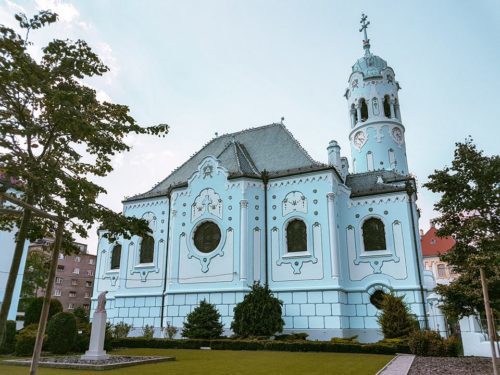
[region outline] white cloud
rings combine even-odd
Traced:
[[[60,21],[64,23],[72,23],[78,19],[80,15],[79,11],[77,9],[73,4],[67,3],[61,0],[35,0],[37,10],[51,10],[58,14]]]

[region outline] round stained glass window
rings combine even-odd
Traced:
[[[208,253],[216,249],[220,242],[221,238],[221,233],[220,229],[216,223],[210,221],[206,221],[197,227],[194,234],[194,244],[198,251],[205,253]]]

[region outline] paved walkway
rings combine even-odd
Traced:
[[[394,359],[389,362],[386,366],[377,373],[377,375],[406,375],[409,371],[415,357],[414,355],[404,354],[398,354]]]

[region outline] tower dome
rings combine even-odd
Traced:
[[[351,127],[350,135],[351,151],[354,173],[361,173],[379,170],[390,170],[403,174],[408,174],[404,135],[405,130],[401,118],[398,94],[400,88],[399,84],[395,79],[395,74],[393,70],[384,59],[371,53],[369,41],[366,30],[369,24],[366,17],[363,13],[361,21],[361,29],[364,33],[363,47],[365,52],[363,57],[359,58],[353,66],[345,96],[348,102]]]

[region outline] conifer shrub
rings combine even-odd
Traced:
[[[77,320],[77,324],[81,322],[84,323],[89,323],[89,316],[87,312],[82,306],[78,306],[73,312],[74,315]]]
[[[76,318],[72,313],[60,312],[51,319],[47,327],[47,347],[49,351],[55,354],[65,354],[72,350],[77,334]]]
[[[254,282],[251,291],[244,297],[243,301],[237,304],[234,310],[234,319],[230,327],[236,335],[244,337],[255,336],[264,336],[268,337],[275,334],[283,331],[284,322],[282,318],[282,301],[275,297],[267,285],[262,285],[258,282]]]
[[[0,348],[0,354],[9,354],[14,352],[15,350],[16,327],[16,322],[9,319],[6,323],[5,341],[4,343]]]
[[[198,306],[186,317],[186,321],[181,336],[192,339],[211,339],[220,337],[223,331],[223,326],[220,320],[221,317],[215,306],[202,299],[199,306]]]
[[[381,304],[381,313],[377,319],[385,339],[406,337],[418,327],[418,321],[412,316],[409,308],[403,300],[403,296],[399,297],[391,293],[384,295]]]
[[[91,327],[90,323],[81,322],[77,322],[77,333],[75,337],[75,341],[74,342],[72,351],[79,353],[84,352],[89,349]]]
[[[26,309],[25,314],[24,327],[33,324],[38,324],[40,319],[43,303],[43,297],[39,297],[31,300],[28,305]],[[63,311],[63,307],[60,301],[56,299],[51,299],[50,302],[49,312],[48,317],[49,321],[54,315]]]
[[[21,330],[18,334],[16,338],[15,351],[15,355],[20,356],[32,356],[34,348],[38,329],[38,324],[32,324],[27,326]]]

